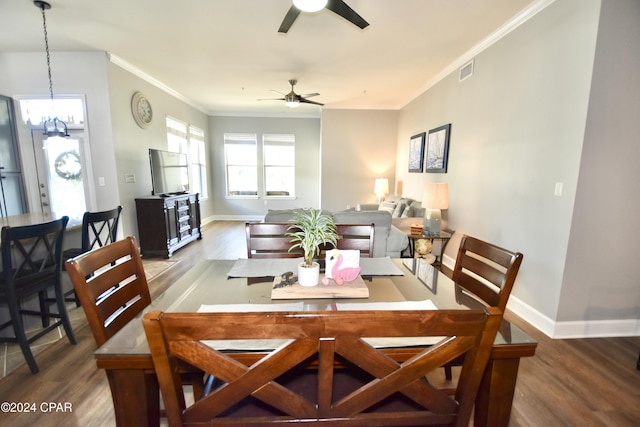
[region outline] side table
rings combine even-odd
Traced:
[[[440,254],[436,256],[436,260],[433,265],[436,266],[441,264],[445,248],[448,242],[452,235],[451,233],[443,231],[437,234],[411,234],[410,232],[406,232],[407,236],[409,239],[409,256],[414,259],[415,253],[415,244],[416,240],[421,239],[428,239],[432,240],[432,242],[436,239],[441,241],[441,247]]]

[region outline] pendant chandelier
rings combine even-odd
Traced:
[[[42,14],[44,36],[48,73],[49,89],[52,107],[53,110],[54,99],[50,61],[50,57],[48,41],[48,36],[46,22],[45,10],[51,9],[51,5],[45,1],[33,0],[34,5],[40,9]],[[68,137],[69,135],[66,123],[54,116],[53,118],[50,117],[44,121],[43,128],[43,134],[49,137]]]

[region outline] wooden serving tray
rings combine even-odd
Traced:
[[[297,282],[290,286],[286,286],[278,288],[272,288],[271,299],[323,299],[346,298],[369,298],[369,289],[360,275],[353,282],[346,282],[339,287],[333,280],[329,280],[329,285],[323,285],[322,280],[325,274],[320,274],[320,284],[313,287],[302,286]],[[279,284],[282,279],[280,276],[275,276],[273,285]]]

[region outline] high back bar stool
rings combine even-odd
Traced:
[[[2,272],[0,279],[0,303],[8,306],[11,319],[0,326],[0,330],[13,325],[14,337],[0,337],[0,342],[17,342],[32,373],[36,374],[39,370],[31,351],[30,344],[50,332],[62,325],[71,344],[76,343],[66,309],[61,283],[62,245],[65,230],[69,218],[65,216],[60,219],[46,223],[16,227],[3,227],[1,231]],[[22,315],[31,315],[41,317],[43,329],[32,336],[27,338]],[[49,289],[53,289],[58,313],[52,313],[46,300],[46,294]],[[38,297],[40,310],[26,309],[22,303],[30,297]],[[50,324],[50,318],[58,318],[56,322]]]
[[[85,212],[82,223],[81,234],[81,247],[66,249],[63,253],[63,261],[77,256],[98,247],[101,247],[114,242],[117,240],[117,232],[122,205],[110,210],[95,212]],[[73,289],[65,292],[65,300],[75,302],[77,307],[81,305],[76,292]]]

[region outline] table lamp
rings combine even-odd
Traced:
[[[448,183],[428,183],[424,186],[422,201],[422,207],[425,208],[424,225],[424,235],[436,235],[440,233],[441,229],[441,209],[448,209]]]
[[[384,178],[377,178],[375,182],[374,191],[377,197],[377,202],[380,203],[383,201],[385,195],[388,194],[389,190],[388,179]]]

